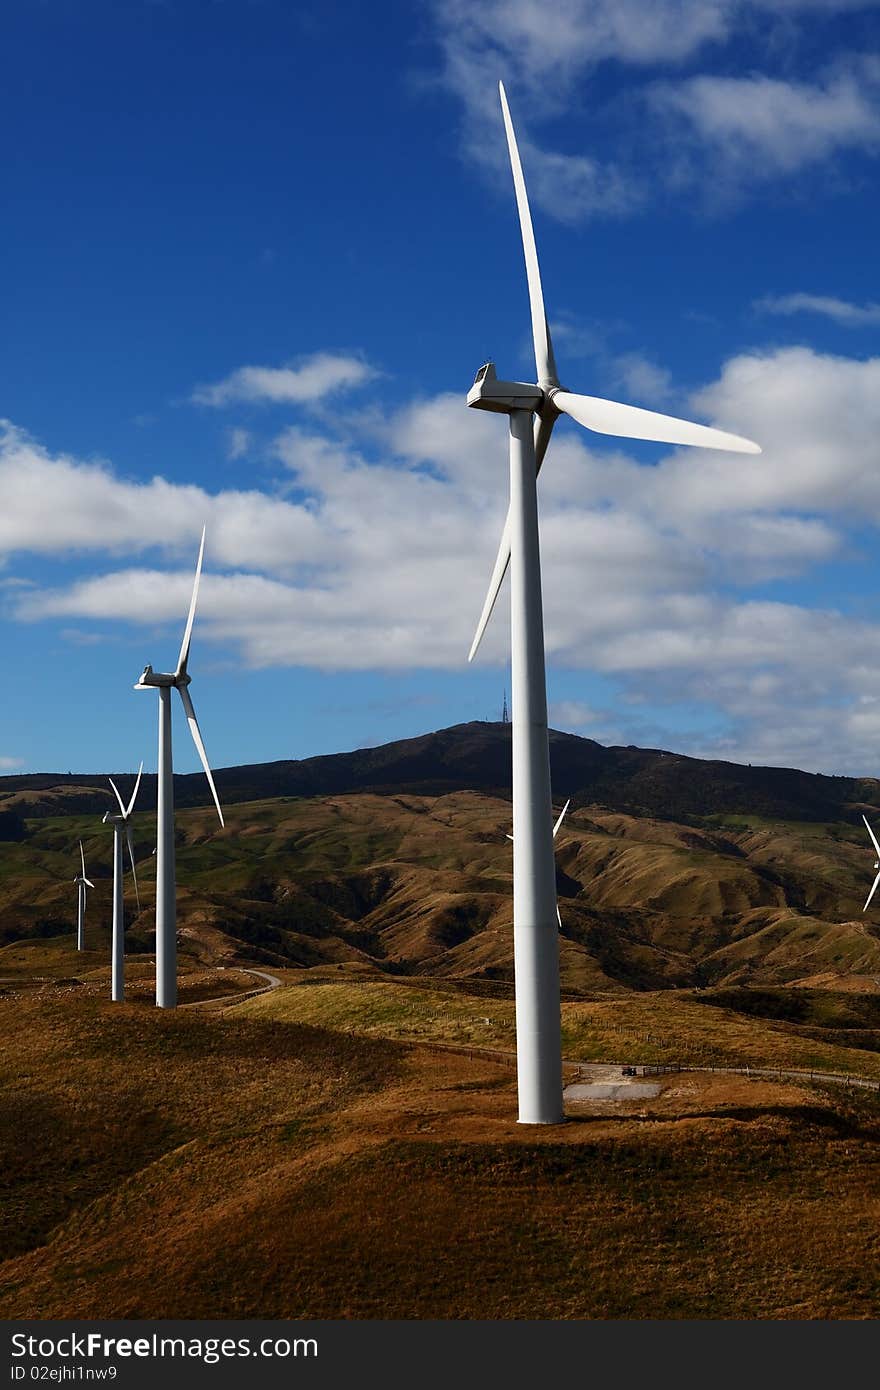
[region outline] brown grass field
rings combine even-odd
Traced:
[[[156,1012],[144,992],[122,1006],[108,1003],[103,982],[65,983],[63,977],[28,989],[8,988],[0,1000],[2,1248],[0,1312],[4,1317],[529,1318],[872,1318],[880,1315],[880,1105],[874,1093],[690,1072],[664,1077],[656,1100],[572,1104],[568,1124],[543,1130],[517,1126],[514,1076],[508,1064],[439,1050],[452,1000],[460,1018],[497,1018],[494,1046],[506,1045],[509,1001],[431,990],[437,1031],[406,1042],[402,1020],[425,1027],[411,985],[309,982],[228,1007]],[[630,1049],[646,1017],[668,1029],[696,1010],[717,1047],[730,1045],[797,1066],[805,1043],[786,1026],[662,995],[565,1005],[569,1047]],[[206,997],[227,985],[203,976],[191,984]],[[330,1026],[318,1027],[301,1015],[314,1011]],[[870,1071],[876,1057],[863,1049],[857,1056]]]
[[[213,810],[188,808],[177,814],[178,917],[182,952],[204,964],[265,963],[271,968],[312,968],[319,964],[458,979],[512,980],[510,803],[475,791],[438,796],[357,794],[233,803],[221,830]],[[864,831],[847,823],[771,822],[741,816],[720,827],[713,815],[700,827],[589,806],[571,809],[557,841],[562,986],[569,991],[615,993],[726,984],[804,985],[862,979],[876,991],[880,977],[880,930],[862,910],[872,862]],[[31,819],[24,839],[0,844],[0,978],[8,948],[26,939],[49,944],[69,939],[73,924],[72,878],[81,837],[95,890],[89,895],[86,942],[105,961],[109,942],[112,837],[92,812]],[[142,911],[136,915],[128,877],[129,948],[133,955],[153,949],[155,819],[145,810],[134,832]]]
[[[222,831],[212,811],[193,807],[178,814],[180,1005],[175,1013],[153,1007],[153,818],[142,815],[136,838],[142,912],[129,918],[125,1005],[109,1003],[110,838],[89,805],[55,817],[51,801],[0,854],[0,1315],[8,1318],[865,1319],[880,1317],[880,1095],[821,1082],[822,1072],[880,1080],[880,929],[861,911],[870,859],[859,826],[707,815],[684,824],[593,806],[573,807],[557,845],[564,1055],[568,1061],[675,1065],[654,1100],[569,1102],[567,1124],[541,1129],[516,1125],[508,802],[479,792],[326,795],[232,804]],[[86,952],[72,949],[72,853],[81,834],[96,887],[89,900]],[[815,1079],[758,1079],[699,1069],[749,1066],[813,1072]],[[284,986],[263,994],[248,967],[269,970]]]

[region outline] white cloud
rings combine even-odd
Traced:
[[[486,0],[436,0],[433,7],[444,82],[462,104],[462,146],[469,164],[483,168],[497,182],[510,177],[497,103],[497,80],[502,77],[508,88],[531,198],[549,214],[566,222],[628,213],[642,205],[653,181],[695,184],[708,201],[781,171],[792,172],[845,149],[875,150],[877,121],[876,65],[871,58],[852,60],[821,79],[790,80],[794,38],[805,24],[877,7],[878,0],[620,0]],[[533,135],[533,123],[565,115],[568,130],[575,129],[580,109],[593,98],[595,69],[603,64],[625,65],[631,72],[625,98],[617,98],[613,125],[622,138],[603,141],[605,110],[592,110],[588,147],[549,149]],[[733,40],[751,46],[753,68],[773,61],[774,52],[787,54],[787,68],[782,76],[757,71],[742,79],[708,73],[657,84],[657,71],[716,60]],[[646,120],[642,98],[648,96],[655,120]],[[655,117],[661,112],[674,121],[665,131]],[[739,69],[749,64],[749,56],[739,56]]]
[[[755,302],[755,309],[768,313],[787,316],[802,313],[812,313],[829,318],[842,326],[853,327],[869,326],[880,323],[880,303],[854,304],[836,297],[797,292],[784,295],[766,296]]]
[[[724,724],[724,735],[677,738],[690,751],[820,766],[872,767],[880,752],[880,724],[873,701],[880,686],[880,624],[805,602],[777,602],[754,590],[768,578],[803,574],[850,546],[848,527],[880,524],[880,479],[875,444],[880,432],[880,360],[862,361],[793,348],[739,355],[690,403],[695,415],[754,436],[765,446],[761,457],[669,450],[653,467],[635,462],[623,441],[604,440],[561,421],[539,482],[547,652],[557,667],[598,671],[620,686],[621,698],[611,723],[603,714],[585,728],[599,736],[632,742],[637,701],[701,704]],[[202,521],[210,528],[197,639],[250,666],[310,666],[328,670],[430,668],[462,671],[506,510],[508,480],[504,421],[465,409],[458,394],[405,404],[378,434],[371,421],[360,448],[315,429],[287,428],[274,441],[281,479],[277,494],[229,490],[213,495],[158,479],[142,484],[120,478],[110,467],[53,455],[9,429],[0,448],[0,545],[49,557],[79,555],[79,576],[4,590],[5,601],[22,621],[57,620],[86,634],[92,621],[167,625],[172,657],[189,595],[194,551]],[[507,662],[506,590],[478,658],[481,663]],[[590,711],[565,701],[555,721],[574,725]],[[652,742],[670,743],[652,728]],[[50,511],[39,498],[59,499]]]
[[[735,0],[558,0],[550,7],[541,0],[488,0],[478,5],[466,0],[441,0],[434,6],[445,57],[447,80],[472,108],[483,98],[489,71],[499,76],[510,70],[547,105],[560,98],[559,86],[568,90],[584,71],[608,59],[643,67],[687,58],[709,41],[726,38]],[[558,89],[547,89],[548,79],[553,79]]]
[[[9,771],[24,766],[25,760],[21,758],[6,756],[0,756],[0,770]]]
[[[810,563],[828,558],[840,542],[837,525],[859,520],[880,524],[880,472],[876,463],[880,421],[880,357],[861,360],[796,347],[743,354],[729,360],[716,381],[692,395],[686,413],[758,440],[764,452],[756,456],[682,449],[667,455],[653,468],[642,468],[624,454],[592,453],[565,457],[563,485],[576,496],[589,497],[591,506],[618,508],[647,517],[655,528],[671,529],[712,553],[771,563],[774,558]]]
[[[722,188],[736,181],[753,182],[756,178],[789,175],[850,148],[875,153],[880,147],[880,73],[876,63],[857,61],[815,82],[789,81],[760,74],[741,77],[699,75],[680,83],[657,85],[650,96],[656,111],[682,118],[681,132],[696,138],[702,157],[708,148],[715,162],[714,183]]]
[[[660,406],[668,402],[673,393],[671,375],[667,369],[655,363],[639,352],[630,352],[619,356],[611,363],[614,382],[627,393],[627,398],[638,403]]]
[[[735,419],[744,431],[764,446],[763,456],[725,461],[721,455],[708,456],[678,495],[680,504],[700,515],[790,509],[796,512],[880,519],[880,472],[876,464],[880,419],[880,357],[861,361],[796,347],[773,352],[743,354],[727,362],[718,381],[695,395],[692,405],[720,422]],[[672,466],[683,472],[681,463]]]
[[[231,462],[247,456],[250,450],[252,437],[249,430],[239,427],[235,427],[228,430],[227,441],[227,457]]]
[[[130,556],[157,547],[169,554],[194,556],[203,524],[209,525],[208,552],[210,562],[291,571],[321,554],[324,539],[310,510],[256,491],[227,491],[212,496],[197,486],[172,483],[158,476],[145,483],[122,479],[108,464],[83,461],[64,454],[54,456],[8,422],[0,422],[0,562],[19,551],[46,555],[96,552]]]
[[[529,196],[550,215],[560,222],[573,224],[597,216],[619,216],[634,210],[643,200],[638,184],[612,162],[603,162],[583,154],[564,154],[542,148],[529,138],[523,137],[518,142],[521,158],[528,173]]]
[[[238,368],[218,383],[196,387],[192,395],[193,403],[222,408],[234,402],[281,404],[305,404],[323,400],[329,393],[353,389],[376,377],[377,370],[359,357],[323,352],[283,367],[247,366]]]
[[[549,707],[549,720],[551,727],[568,731],[573,730],[580,730],[595,723],[600,716],[592,707],[581,701],[573,700],[552,701]]]

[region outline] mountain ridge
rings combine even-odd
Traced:
[[[574,806],[600,804],[617,811],[679,821],[716,815],[757,815],[783,820],[859,822],[861,811],[880,802],[878,780],[696,758],[666,750],[602,744],[573,734],[551,729],[549,738],[553,792],[557,800],[571,798]],[[509,799],[511,786],[511,725],[474,721],[408,738],[340,753],[219,768],[214,773],[221,801],[230,804],[277,797],[311,797],[362,791],[432,795],[474,790]],[[30,818],[60,814],[66,797],[75,811],[100,810],[110,795],[106,777],[111,774],[123,791],[133,786],[133,773],[105,774],[35,773],[0,776],[0,809],[17,809]],[[202,772],[175,775],[175,801],[181,808],[208,805],[211,797]],[[155,774],[144,774],[143,790],[155,796]]]

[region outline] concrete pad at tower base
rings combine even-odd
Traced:
[[[617,1082],[574,1082],[564,1089],[564,1099],[573,1101],[590,1099],[621,1100],[637,1100],[653,1098],[660,1094],[661,1088],[659,1083],[621,1081]]]

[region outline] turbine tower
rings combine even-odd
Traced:
[[[86,889],[95,887],[87,878],[85,871],[83,846],[80,839],[79,844],[81,859],[81,874],[75,877],[74,882],[77,887],[77,950],[82,952],[85,948],[84,941],[84,921],[86,901]]]
[[[568,799],[553,827],[552,834],[552,838],[555,843],[557,835],[570,804],[570,798]],[[556,914],[558,926],[560,930],[562,929],[561,914],[559,908],[557,898],[556,909]],[[507,838],[513,843],[513,835],[508,833]]]
[[[124,829],[128,847],[138,910],[140,906],[131,831],[129,822],[137,797],[143,766],[141,762],[131,799],[126,807],[112,778],[109,779],[120,809],[119,815],[109,811],[104,814],[103,823],[111,823],[114,828],[112,940],[111,959],[111,999],[116,1002],[124,999],[124,894],[122,834]]]
[[[535,384],[499,380],[492,362],[481,367],[466,400],[469,406],[508,415],[510,439],[510,503],[495,566],[468,660],[475,655],[510,562],[511,607],[514,901],[514,948],[519,1116],[520,1123],[557,1123],[563,1120],[558,944],[548,740],[546,686],[536,480],[555,422],[563,412],[588,429],[605,434],[759,454],[758,445],[738,436],[627,405],[569,392],[560,386],[544,305],[537,253],[521,163],[503,84],[498,84],[519,216],[529,293],[537,380]]]
[[[159,703],[156,880],[156,1005],[163,1008],[175,1008],[177,1003],[176,901],[171,708],[171,690],[176,688],[181,699],[195,745],[206,774],[220,821],[223,827],[223,816],[189,690],[188,662],[205,542],[205,529],[203,527],[190,606],[175,673],[159,674],[148,664],[134,690],[158,688]]]

